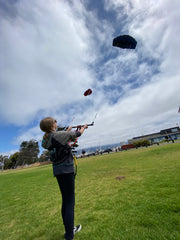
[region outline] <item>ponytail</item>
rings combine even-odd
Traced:
[[[43,137],[43,141],[44,140],[48,137],[49,133],[50,132],[46,132]]]

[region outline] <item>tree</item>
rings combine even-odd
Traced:
[[[19,152],[15,152],[17,153],[12,154],[9,159],[10,159],[11,163],[11,168],[15,168],[16,164],[18,160]]]
[[[38,159],[39,149],[38,141],[37,141],[33,139],[29,141],[23,141],[20,146],[20,149],[17,161],[17,165],[21,165],[30,164],[37,162]]]
[[[4,170],[4,166],[5,156],[1,155],[0,156],[0,164],[2,171]]]
[[[142,141],[142,146],[148,147],[150,145],[150,141],[147,139],[146,139]]]
[[[10,168],[9,164],[10,165],[9,157],[7,156],[0,155],[0,159],[1,165],[0,163],[2,170],[2,171],[6,169],[9,169]]]
[[[3,155],[0,155],[0,166],[3,171],[4,164],[3,159]]]
[[[4,160],[4,170],[11,169],[12,165],[12,163],[9,157],[7,156],[3,156],[5,157]]]
[[[148,146],[150,145],[150,141],[146,139],[139,141],[133,143],[136,149],[137,148],[143,146],[149,147]]]
[[[0,165],[2,169],[3,170],[15,168],[17,160],[19,153],[20,152],[17,152],[13,154],[9,157],[8,156],[4,156],[0,155]]]
[[[44,150],[40,156],[39,158],[39,162],[49,161],[50,159],[50,154],[48,150]]]

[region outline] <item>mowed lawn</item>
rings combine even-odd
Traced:
[[[75,224],[82,223],[82,231],[75,235],[76,240],[180,240],[180,143],[176,143],[126,151],[81,159],[78,159],[78,173],[76,179],[76,194],[75,217]],[[9,239],[16,240],[62,240],[64,232],[60,211],[61,203],[61,195],[56,180],[52,174],[52,165],[48,165],[20,170],[14,170],[6,171],[0,174],[0,239],[5,240]]]

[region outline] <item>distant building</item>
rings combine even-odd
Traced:
[[[143,140],[149,140],[151,144],[156,143],[158,143],[165,140],[175,140],[180,139],[180,130],[179,126],[176,126],[176,127],[165,129],[164,129],[159,132],[154,133],[146,135],[135,137],[131,139],[128,140],[128,143],[131,143],[129,144]]]

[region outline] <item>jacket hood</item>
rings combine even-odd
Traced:
[[[49,149],[51,147],[53,134],[51,131],[51,134],[50,132],[46,138],[42,140],[42,147],[46,149]]]

